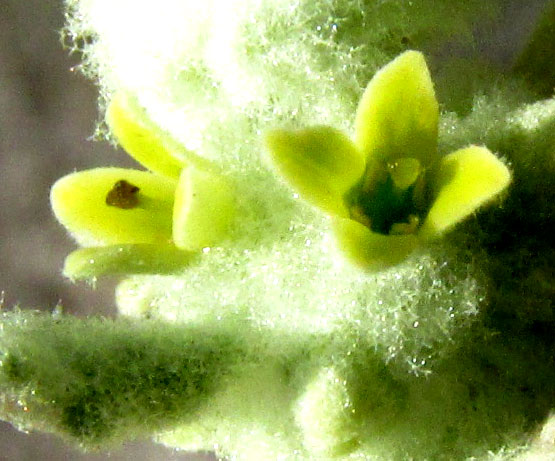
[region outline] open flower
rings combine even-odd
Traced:
[[[197,250],[213,245],[225,235],[233,215],[233,194],[227,180],[220,175],[211,164],[185,149],[150,121],[135,100],[122,93],[115,96],[108,109],[107,120],[114,134],[124,149],[150,171],[109,167],[73,173],[58,180],[51,189],[51,204],[56,217],[70,232],[80,245],[87,247],[73,252],[66,260],[64,271],[72,279],[88,278],[105,273],[165,272],[172,271],[189,263]]]
[[[329,126],[318,126],[298,131],[276,130],[268,133],[266,140],[269,152],[278,170],[303,198],[331,215],[338,246],[353,263],[370,270],[378,270],[401,262],[423,242],[437,238],[498,194],[509,184],[511,175],[506,166],[485,147],[470,146],[444,156],[438,155],[437,146],[439,111],[430,75],[423,54],[415,51],[406,51],[375,74],[362,97],[356,114],[354,142],[341,132]]]

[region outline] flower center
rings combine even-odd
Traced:
[[[425,172],[416,158],[400,158],[384,165],[371,175],[367,171],[360,186],[352,196],[351,218],[361,223],[375,232],[386,235],[415,233],[418,229],[422,219],[427,210]]]

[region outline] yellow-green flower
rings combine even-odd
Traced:
[[[378,270],[401,262],[423,242],[437,238],[498,194],[509,184],[511,176],[506,166],[485,147],[470,146],[444,156],[438,155],[437,146],[439,111],[430,75],[423,54],[415,51],[406,51],[375,74],[362,97],[356,114],[354,142],[341,132],[329,126],[318,126],[298,131],[276,130],[267,134],[268,150],[278,170],[303,198],[330,214],[338,246],[352,262],[367,269]]]
[[[211,164],[185,149],[150,121],[134,99],[118,93],[112,100],[107,112],[107,119],[112,131],[123,148],[150,171],[110,167],[94,169],[70,174],[57,181],[51,190],[51,204],[56,217],[70,232],[81,246],[87,247],[72,253],[66,260],[64,271],[72,279],[87,278],[105,273],[165,272],[173,270],[189,263],[197,250],[213,245],[224,237],[234,212],[232,189],[227,180],[219,174]]]

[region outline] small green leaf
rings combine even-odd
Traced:
[[[234,190],[225,178],[213,172],[202,170],[192,167],[187,167],[182,173],[175,194],[175,203],[173,213],[173,239],[176,246],[186,250],[195,250],[213,245],[225,237],[235,214]]]
[[[178,178],[182,169],[185,165],[185,161],[178,156],[179,151],[183,154],[186,150],[166,133],[165,133],[148,118],[143,108],[140,107],[136,99],[120,91],[115,95],[110,103],[106,114],[106,118],[111,130],[122,147],[135,159],[151,171],[176,179]]]
[[[438,168],[432,179],[432,188],[435,199],[418,234],[425,238],[433,238],[440,235],[451,227],[471,214],[479,207],[489,201],[507,187],[511,179],[511,174],[507,167],[485,147],[471,146],[452,153],[442,158]]]
[[[278,170],[286,179],[295,190],[299,192],[302,198],[330,213],[335,215],[348,216],[348,211],[344,203],[344,196],[361,178],[365,170],[365,159],[348,137],[336,129],[326,126],[318,126],[299,131],[276,130],[268,133],[266,139],[267,146],[272,159]]]
[[[66,257],[63,271],[64,275],[74,281],[81,280],[92,280],[96,277],[106,275],[139,274],[147,273],[166,274],[174,273],[191,264],[197,254],[181,250],[172,245],[134,244],[114,245],[102,247],[96,247],[82,248],[74,251]]]
[[[337,217],[333,219],[333,228],[339,249],[343,252],[349,261],[362,268],[371,271],[378,271],[397,264],[406,259],[418,246],[418,239],[414,234],[396,235],[386,235],[373,232],[368,228],[356,221],[349,219],[345,219]]]
[[[52,208],[58,221],[68,229],[81,246],[96,246],[131,243],[150,243],[159,244],[170,243],[172,236],[171,232],[174,192],[177,184],[173,180],[151,173],[132,169],[114,168],[97,168],[67,175],[56,182],[51,191],[51,200]],[[135,187],[139,190],[134,192],[128,187],[116,194],[120,181],[125,181],[131,188]],[[129,207],[128,194],[133,194],[133,201]]]
[[[423,54],[415,51],[407,51],[377,72],[364,93],[358,107],[355,124],[356,136],[356,144],[366,157],[392,163],[399,158],[416,158],[425,168],[436,159],[439,112],[431,78]]]

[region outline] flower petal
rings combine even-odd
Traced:
[[[471,146],[452,153],[442,158],[431,184],[435,199],[418,234],[424,238],[434,238],[471,214],[479,207],[494,197],[507,187],[511,179],[511,174],[507,167],[485,147]]]
[[[173,213],[173,240],[177,247],[188,250],[194,250],[211,246],[223,238],[226,234],[235,213],[234,192],[231,186],[225,178],[214,173],[192,167],[188,167],[182,172],[175,195],[175,201]]]
[[[423,54],[415,51],[407,51],[378,71],[368,85],[359,104],[355,122],[356,144],[366,157],[384,162],[391,162],[398,158],[417,158],[425,168],[436,159],[439,112],[432,81]]]
[[[279,172],[304,199],[330,213],[343,216],[348,216],[348,212],[344,204],[344,196],[361,178],[365,169],[365,159],[348,137],[336,129],[326,126],[318,126],[298,131],[277,130],[267,133],[266,142],[271,157]]]
[[[58,221],[66,227],[79,243],[84,246],[95,246],[130,243],[168,243],[171,239],[171,231],[173,200],[176,182],[167,178],[147,172],[120,168],[99,168],[67,175],[56,182],[51,191],[51,205]],[[112,196],[117,190],[117,184],[123,182],[127,184],[121,196]],[[132,186],[139,189],[133,193]],[[135,202],[126,200],[133,197]],[[131,193],[137,194],[130,197]]]
[[[134,244],[114,245],[103,247],[96,247],[82,248],[72,252],[66,257],[63,271],[64,275],[73,281],[82,280],[94,281],[95,277],[105,275],[115,275],[148,273],[165,274],[173,273],[188,265],[193,261],[196,254],[180,250],[172,245]]]
[[[344,253],[348,260],[358,266],[370,271],[378,271],[397,264],[401,262],[409,256],[418,246],[418,239],[414,234],[396,235],[386,235],[373,232],[365,226],[353,220],[341,218],[334,218],[333,223],[333,228],[339,249]]]
[[[185,153],[185,149],[151,121],[135,99],[120,91],[113,97],[106,114],[106,119],[112,132],[116,137],[120,145],[136,160],[149,170],[175,179],[179,178],[180,173],[185,164],[184,160],[177,157],[178,152]]]

